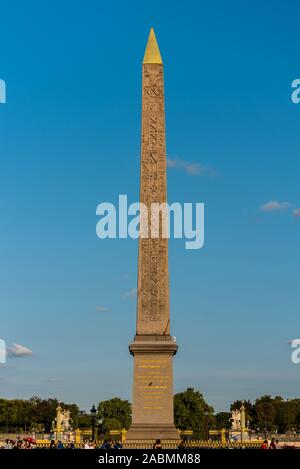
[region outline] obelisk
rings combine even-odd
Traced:
[[[168,239],[162,236],[162,225],[164,214],[160,215],[160,225],[157,237],[151,237],[150,229],[151,221],[151,203],[161,204],[167,202],[164,91],[163,66],[160,53],[153,29],[151,29],[142,65],[142,122],[140,188],[140,202],[147,206],[149,231],[148,236],[139,238],[138,274],[137,309],[136,335],[133,342],[129,345],[129,349],[134,358],[133,407],[132,424],[127,434],[127,439],[178,439],[179,435],[174,425],[173,406],[173,377],[172,366],[173,356],[177,350],[177,346],[170,333],[169,288],[168,261]]]

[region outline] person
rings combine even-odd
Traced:
[[[269,449],[277,449],[277,446],[275,438],[272,438]]]
[[[123,446],[122,445],[120,441],[116,440],[114,445],[114,449],[122,449]]]
[[[92,449],[91,445],[90,444],[89,440],[86,440],[84,444],[84,449]]]
[[[64,449],[64,446],[61,440],[59,440],[56,448],[59,449]]]
[[[12,440],[8,439],[7,438],[4,446],[4,449],[12,449],[13,447]]]
[[[107,449],[105,450],[111,449],[111,440],[109,439],[107,440],[105,440],[101,448],[102,449]]]
[[[264,440],[261,446],[261,449],[268,449],[268,441],[266,440]]]
[[[157,439],[153,447],[153,449],[162,449],[161,440],[159,439]]]
[[[52,439],[50,443],[49,449],[56,449],[56,447],[55,440]]]

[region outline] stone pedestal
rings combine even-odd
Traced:
[[[165,337],[159,336],[149,336],[147,341],[145,336],[136,336],[134,342],[129,345],[129,349],[134,358],[133,410],[132,419],[132,424],[127,433],[126,440],[153,439],[179,439],[179,434],[173,423],[174,419],[173,414],[173,383],[172,358],[177,350],[177,346],[170,336]]]

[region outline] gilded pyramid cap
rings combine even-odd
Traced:
[[[157,42],[153,28],[151,28],[144,56],[143,63],[162,64],[162,60]]]

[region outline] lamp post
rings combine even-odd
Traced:
[[[266,422],[265,420],[265,440],[267,440],[268,432],[267,420]]]
[[[94,405],[93,404],[91,411],[90,410],[92,417],[92,441],[96,440],[95,439],[95,425],[96,409]]]
[[[205,410],[205,437],[208,442],[209,438],[209,432],[208,419],[209,411],[207,410]]]
[[[250,442],[251,440],[251,431],[252,431],[250,427],[250,420],[247,420],[247,429],[249,437]]]
[[[245,407],[243,402],[242,401],[242,405],[240,409],[240,416],[241,434],[241,443],[243,443],[244,437],[243,432],[244,434],[245,428]]]

